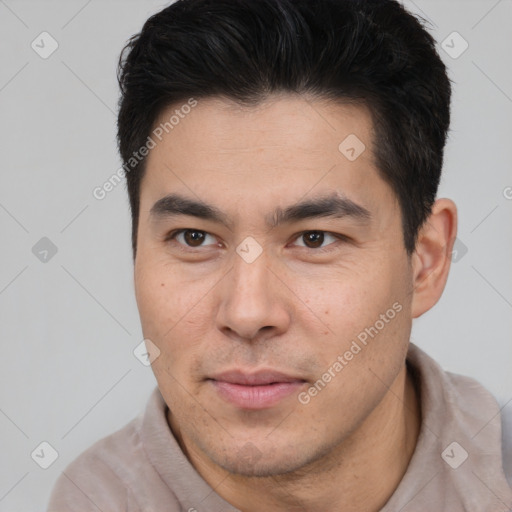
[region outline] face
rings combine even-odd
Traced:
[[[348,439],[379,403],[402,369],[411,329],[411,270],[402,235],[400,209],[394,193],[378,174],[373,158],[371,117],[366,108],[283,95],[251,108],[216,98],[200,100],[150,151],[140,193],[140,210],[135,276],[136,296],[144,334],[161,352],[152,365],[162,395],[170,408],[169,422],[185,451],[234,473],[246,475],[274,475],[294,471],[318,460]],[[178,105],[163,112],[155,126],[169,119]]]

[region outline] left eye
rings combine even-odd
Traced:
[[[306,242],[303,246],[312,249],[322,248],[320,246],[324,243],[326,236],[336,241],[337,237],[331,234],[324,231],[307,231],[300,234],[296,240],[303,240]]]

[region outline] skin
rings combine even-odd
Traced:
[[[457,222],[456,206],[449,199],[438,199],[419,235],[415,254],[408,256],[404,247],[399,206],[393,191],[380,176],[373,160],[371,115],[366,108],[285,94],[273,97],[255,107],[242,107],[229,100],[218,98],[200,99],[197,106],[150,151],[142,184],[134,287],[144,333],[161,351],[152,365],[161,393],[169,407],[168,422],[181,447],[201,476],[227,501],[242,511],[380,511],[403,477],[415,447],[421,422],[419,396],[405,362],[413,319],[430,309],[439,300],[447,279]],[[224,400],[207,377],[232,368],[251,370],[271,368],[306,380],[298,391],[306,391],[348,350],[358,334],[374,324],[396,302],[402,308],[324,388],[306,404],[300,403],[296,392],[271,407],[260,410],[244,410]],[[353,218],[313,218],[269,228],[264,221],[275,209],[334,192],[350,199],[370,211],[372,220],[366,224]],[[154,203],[170,192],[213,204],[228,216],[231,227],[191,216],[153,218],[149,213]],[[349,134],[356,134],[367,148],[355,161],[349,161],[337,148]],[[262,254],[249,264],[235,250],[248,235],[261,245]],[[206,236],[198,243],[182,235],[168,240],[167,235],[178,229],[198,230]],[[324,242],[311,243],[305,231],[324,231]],[[177,107],[173,104],[156,123],[166,120]],[[330,233],[345,235],[346,239],[333,238]]]

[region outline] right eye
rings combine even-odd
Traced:
[[[210,236],[215,240],[214,236],[204,231],[191,228],[185,228],[183,229],[175,230],[171,232],[166,236],[165,241],[175,240],[180,245],[185,247],[194,248],[203,246],[202,242],[209,236]],[[208,245],[214,245],[219,243],[215,242],[214,244],[205,244]]]

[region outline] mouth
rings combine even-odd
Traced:
[[[211,384],[218,395],[224,400],[238,408],[250,410],[266,409],[276,405],[286,398],[295,393],[305,384],[306,380],[279,372],[271,370],[264,370],[253,373],[246,372],[239,370],[234,370],[219,374],[207,379]]]

